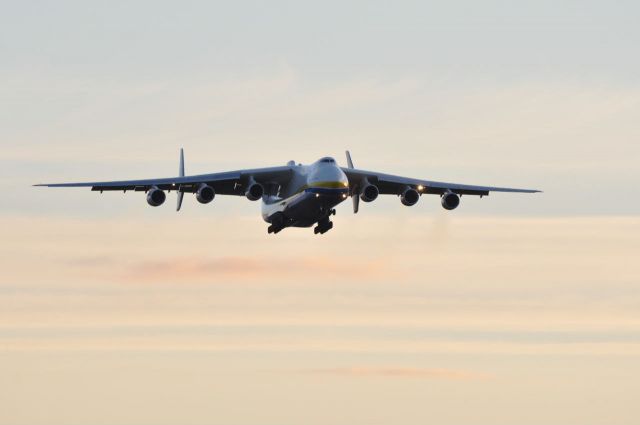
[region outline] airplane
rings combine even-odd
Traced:
[[[276,234],[287,227],[314,227],[314,234],[323,234],[334,227],[330,217],[336,214],[335,207],[348,198],[352,198],[354,214],[358,212],[360,200],[367,203],[376,200],[379,195],[397,195],[404,206],[414,206],[423,194],[440,195],[442,208],[453,210],[459,206],[461,195],[487,196],[491,192],[505,192],[536,193],[540,190],[468,185],[424,180],[356,169],[353,164],[350,153],[346,151],[347,167],[340,167],[332,157],[324,157],[309,165],[303,165],[290,161],[284,166],[185,176],[184,152],[180,149],[179,176],[170,178],[101,182],[38,184],[34,186],[59,187],[91,187],[92,191],[142,191],[146,193],[147,203],[156,208],[166,201],[166,192],[177,191],[177,212],[181,209],[184,193],[193,193],[200,204],[210,203],[218,195],[228,195],[243,196],[252,201],[262,200],[262,219],[269,224],[267,233]]]

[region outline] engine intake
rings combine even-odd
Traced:
[[[162,205],[166,199],[166,195],[164,191],[154,186],[147,193],[147,201],[150,206],[156,207]]]
[[[260,183],[256,183],[254,182],[249,185],[246,190],[245,195],[249,200],[254,201],[261,199],[264,193],[264,188]]]
[[[403,205],[407,206],[411,206],[415,205],[418,201],[420,197],[420,196],[419,192],[415,189],[411,188],[406,188],[404,192],[402,193],[401,197],[401,201]]]
[[[457,194],[450,192],[446,192],[441,198],[441,203],[443,207],[447,210],[452,210],[458,207],[460,200],[459,196]]]
[[[202,204],[206,204],[212,201],[215,197],[215,191],[212,187],[208,185],[203,183],[198,188],[196,192],[196,198],[198,202]]]
[[[379,193],[377,186],[371,184],[367,184],[361,191],[360,198],[365,202],[372,202],[378,197]]]

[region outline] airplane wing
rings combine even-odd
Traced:
[[[380,194],[391,194],[400,195],[408,187],[415,189],[422,194],[437,194],[441,195],[448,192],[452,192],[461,195],[472,195],[485,196],[492,192],[508,192],[531,193],[541,192],[539,190],[510,188],[487,186],[480,186],[424,180],[387,174],[382,173],[351,168],[342,168],[348,178],[351,187],[361,188],[366,186],[367,182],[374,185],[378,188]]]
[[[244,196],[247,185],[253,182],[262,184],[266,192],[271,185],[282,185],[288,180],[293,169],[289,166],[239,170],[235,171],[187,176],[180,176],[165,178],[134,180],[91,182],[38,184],[34,186],[59,187],[90,187],[94,191],[147,191],[153,187],[168,191],[173,190],[181,192],[195,192],[202,183],[209,185],[215,190],[216,194]]]

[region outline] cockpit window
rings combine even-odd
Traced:
[[[334,159],[329,157],[327,157],[320,159],[320,162],[323,163],[335,163],[335,161]]]

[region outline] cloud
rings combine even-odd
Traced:
[[[401,378],[435,379],[444,380],[477,380],[488,379],[490,376],[486,374],[454,369],[438,368],[405,367],[393,366],[379,367],[365,366],[358,366],[354,367],[310,369],[302,371],[304,373],[341,376],[346,377],[378,377]]]
[[[68,266],[73,267],[91,268],[96,267],[102,267],[115,264],[117,260],[114,257],[105,255],[91,255],[89,256],[79,256],[71,258],[65,261]]]
[[[287,256],[283,259],[270,257],[258,258],[254,256],[220,256],[222,257],[167,258],[160,260],[140,261],[129,266],[124,273],[124,279],[143,282],[169,281],[178,279],[183,280],[207,280],[224,277],[239,279],[271,278],[284,279],[313,276],[313,278],[339,276],[357,276],[361,278],[380,278],[388,275],[388,264],[373,258],[369,260],[359,260],[317,256],[311,257],[302,256],[298,257]]]

